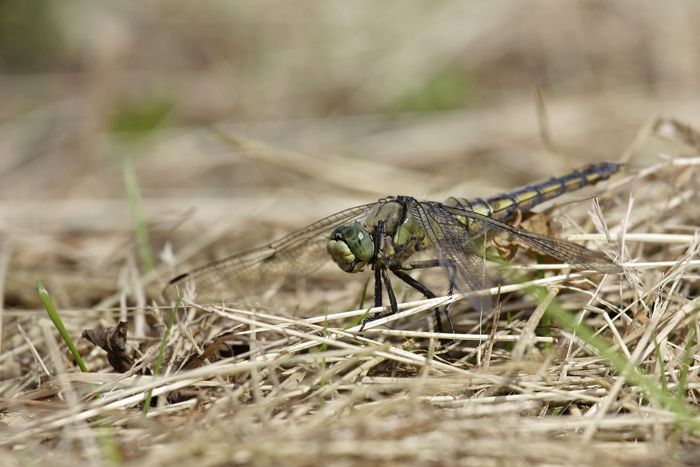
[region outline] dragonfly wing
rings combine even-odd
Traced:
[[[173,279],[164,291],[164,297],[172,299],[184,291],[193,289],[199,299],[218,300],[230,300],[260,293],[277,288],[313,273],[326,263],[330,258],[325,249],[331,232],[339,224],[350,224],[367,215],[374,204],[356,207],[337,213],[267,245],[240,253],[222,260],[209,264]]]
[[[492,308],[491,298],[485,291],[489,285],[489,281],[484,259],[475,242],[464,228],[440,203],[428,202],[419,202],[412,198],[408,203],[408,208],[411,214],[425,232],[430,241],[436,248],[438,255],[438,260],[448,278],[456,287],[459,292],[463,293],[476,310],[487,311]]]
[[[468,224],[468,230],[476,235],[494,238],[498,236],[513,239],[517,239],[531,246],[534,250],[562,261],[576,268],[586,270],[593,270],[603,273],[617,274],[623,272],[622,267],[616,264],[603,253],[593,251],[577,244],[541,235],[514,227],[505,223],[472,211],[443,206],[445,210],[453,216],[465,219]]]

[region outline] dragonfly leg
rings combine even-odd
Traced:
[[[452,303],[450,303],[445,306],[444,313],[450,325],[453,335],[455,331],[449,312]],[[450,282],[449,288],[448,291],[448,295],[452,295],[454,291],[454,277]],[[450,343],[454,343],[455,341],[454,340]]]
[[[377,308],[382,307],[382,295],[383,293],[382,288],[383,284],[382,279],[382,273],[383,269],[380,267],[375,267],[375,288],[374,307]],[[363,331],[364,327],[367,323],[377,319],[383,316],[381,313],[377,313],[375,316],[366,318],[363,321],[359,331]]]
[[[372,258],[373,267],[375,272],[375,293],[374,308],[382,307],[382,296],[383,294],[382,287],[385,286],[389,297],[391,307],[391,311],[386,313],[378,313],[371,317],[366,318],[361,325],[360,331],[362,331],[367,323],[393,314],[398,312],[398,307],[395,295],[392,288],[386,269],[383,263],[377,260],[378,256],[384,251],[384,244],[386,232],[384,222],[380,220],[375,228],[373,233],[374,241],[374,258]]]
[[[424,295],[428,299],[436,298],[436,295],[424,285],[401,270],[392,268],[392,272],[403,281]],[[434,308],[438,332],[442,333],[443,330],[439,307]],[[448,320],[452,334],[455,333],[454,325],[449,314],[449,309],[452,304],[447,304],[443,312]],[[450,281],[449,295],[453,294],[454,280]]]
[[[381,273],[382,269],[379,267],[375,267],[375,282],[374,303],[374,307],[377,308],[382,307],[382,300],[383,302],[382,295],[383,294],[382,287],[382,278]]]
[[[385,285],[391,306],[391,311],[384,313],[378,313],[371,317],[364,319],[359,331],[361,332],[367,323],[392,315],[398,312],[398,304],[390,282],[389,276],[384,268],[377,268],[375,275],[380,276],[380,278],[375,283],[380,285],[378,287],[379,289],[377,293],[375,290],[375,306],[376,306],[381,306],[382,283]],[[379,296],[379,304],[377,305],[377,296]]]
[[[385,269],[381,269],[382,276],[389,298],[391,307],[391,311],[382,315],[387,316],[394,314],[398,312],[398,306],[396,298],[392,288],[390,280],[388,275]]]

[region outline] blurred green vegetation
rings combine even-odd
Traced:
[[[161,126],[172,112],[175,106],[175,101],[162,93],[151,93],[136,99],[121,101],[112,114],[110,129],[114,132],[121,133],[121,136],[133,141],[139,140],[147,136],[149,132],[153,131]]]
[[[394,103],[394,111],[403,112],[442,111],[463,108],[469,105],[475,95],[477,86],[476,79],[472,73],[457,66],[452,65],[439,70],[430,76],[428,80],[403,94]]]
[[[61,29],[54,10],[54,2],[50,0],[23,0],[19,1],[5,0],[0,0],[0,66],[4,72],[17,73],[26,73],[47,71],[59,65],[64,57],[64,47]]]

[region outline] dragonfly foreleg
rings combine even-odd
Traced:
[[[360,331],[362,331],[367,323],[394,314],[398,312],[398,304],[389,279],[384,262],[379,259],[383,257],[385,246],[385,242],[386,230],[384,221],[380,220],[375,228],[373,233],[374,243],[374,255],[371,261],[375,272],[375,291],[374,308],[382,307],[383,286],[386,288],[390,303],[391,309],[388,313],[378,313],[371,317],[366,318],[361,325]]]
[[[372,266],[375,272],[375,295],[374,306],[375,308],[382,307],[382,289],[383,281],[382,272],[384,269],[384,263],[378,259],[384,256],[386,228],[384,221],[380,220],[375,228],[373,233],[374,253],[373,257],[371,260]],[[397,310],[397,308],[392,308],[392,311]]]
[[[382,307],[382,295],[383,293],[382,288],[383,284],[382,283],[381,268],[377,267],[375,270],[375,278],[374,307],[377,308]]]
[[[374,254],[370,261],[375,273],[375,282],[374,305],[375,308],[382,307],[382,271],[384,268],[384,264],[378,260],[382,256],[385,244],[385,236],[386,230],[384,221],[379,220],[373,232]]]
[[[390,282],[389,276],[384,268],[377,268],[376,271],[380,274],[374,273],[381,276],[376,280],[375,289],[375,307],[381,307],[382,282],[384,284],[389,298],[391,310],[385,313],[378,313],[371,317],[364,319],[359,331],[361,332],[367,323],[392,315],[398,312],[398,304]],[[376,300],[378,296],[380,300]]]
[[[384,314],[381,316],[388,316],[394,314],[398,312],[398,306],[396,298],[392,288],[390,280],[388,275],[386,269],[382,269],[382,278],[384,282],[387,292],[390,301],[391,311]]]

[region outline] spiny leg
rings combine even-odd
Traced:
[[[360,333],[362,331],[367,323],[392,315],[398,312],[398,304],[390,282],[389,276],[384,268],[377,268],[374,276],[379,276],[379,279],[376,279],[376,284],[378,284],[378,292],[376,291],[377,287],[375,284],[375,294],[378,294],[379,298],[379,303],[377,303],[377,295],[375,295],[375,306],[381,307],[382,284],[384,284],[389,298],[391,311],[384,313],[378,313],[371,317],[368,317],[364,319],[360,329]]]
[[[384,250],[384,244],[386,232],[384,221],[379,220],[373,232],[374,246],[374,256],[372,259],[373,266],[375,273],[375,292],[374,307],[378,308],[382,307],[382,294],[383,296],[382,285],[386,287],[390,302],[391,307],[391,311],[383,314],[378,312],[375,316],[366,318],[361,325],[360,331],[362,331],[367,323],[398,312],[398,305],[388,276],[384,264],[377,259]]]
[[[389,298],[391,307],[391,311],[382,315],[387,316],[392,315],[398,312],[398,306],[396,298],[392,288],[390,280],[388,275],[386,269],[381,269],[382,276]]]
[[[410,286],[424,295],[426,298],[431,299],[436,298],[436,295],[431,291],[424,285],[415,279],[405,272],[401,270],[395,268],[391,268],[391,270],[397,277]],[[436,321],[438,332],[442,333],[443,331],[439,307],[437,307],[433,310],[435,311]],[[454,328],[453,331],[454,334]]]
[[[403,271],[409,270],[440,267],[440,262],[436,259],[434,260],[420,261],[401,264],[400,269],[396,268],[390,268],[394,273],[405,282],[428,298],[435,298],[434,294],[422,284]],[[453,262],[453,271],[450,280],[449,290],[448,294],[452,295],[454,291],[456,270],[456,266]],[[449,312],[452,303],[445,306],[444,313],[450,325],[451,330],[454,335],[455,331]],[[439,313],[439,308],[435,308],[436,320],[439,332],[442,332],[442,325]]]
[[[375,287],[374,308],[382,308],[382,293],[383,295],[382,286],[382,273],[383,269],[379,266],[375,266]],[[378,313],[371,317],[366,317],[363,321],[359,331],[362,332],[364,328],[367,323],[380,318],[383,314]]]
[[[382,293],[383,295],[382,286],[382,279],[381,274],[382,268],[378,267],[375,267],[375,280],[374,303],[374,307],[377,308],[382,307]]]
[[[450,325],[453,334],[455,334],[456,333],[454,327],[451,317],[449,313],[449,309],[450,309],[452,302],[445,306],[444,313]],[[451,279],[450,284],[448,291],[448,295],[452,295],[454,290],[454,281],[452,280]],[[455,342],[455,338],[449,343],[451,344]]]
[[[392,268],[393,273],[407,284],[423,294],[428,299],[436,298],[435,294],[424,285],[403,271],[398,269]],[[434,308],[437,327],[439,333],[443,332],[442,324],[439,307]],[[448,320],[452,334],[455,334],[455,329],[449,313],[450,304],[447,304],[443,312]],[[454,287],[454,279],[450,280],[449,295],[452,295]],[[447,345],[455,342],[454,340],[450,341],[441,340],[442,344]]]
[[[444,313],[449,323],[453,335],[457,333],[456,332],[452,321],[449,312],[452,302],[446,305],[444,309]],[[441,340],[441,344],[446,347],[456,343],[456,339],[452,338],[454,339],[449,340],[447,339]],[[448,295],[452,295],[454,290],[454,273],[452,278],[451,278],[449,287],[448,291]]]
[[[428,299],[436,298],[435,294],[422,284],[403,271],[432,268],[440,267],[440,262],[436,259],[433,260],[406,262],[391,268],[392,272],[409,285],[424,295]],[[439,312],[439,307],[435,308],[436,323],[439,332],[443,332],[442,324]],[[455,332],[449,315],[447,315],[453,333]]]
[[[375,297],[374,304],[375,308],[382,307],[382,271],[384,268],[384,264],[379,259],[384,250],[385,235],[386,233],[384,221],[380,220],[374,230],[373,234],[374,254],[372,260],[371,259],[372,266],[375,272]]]
[[[456,270],[456,266],[453,265],[453,272],[451,277],[449,283],[448,295],[453,295],[454,290]],[[451,302],[445,306],[444,313],[449,323],[454,335],[455,331],[449,312],[452,302]]]

